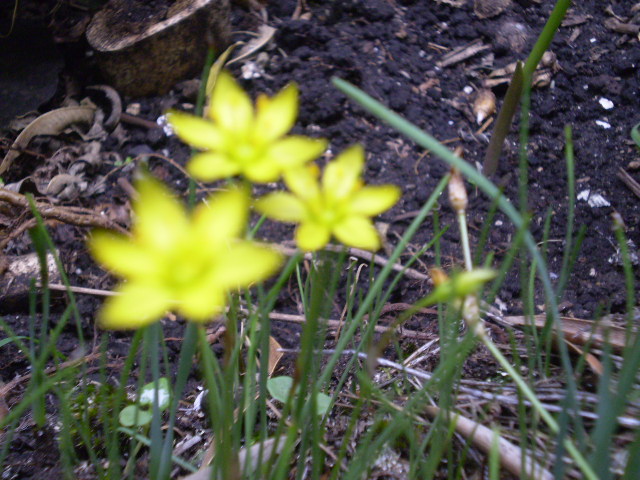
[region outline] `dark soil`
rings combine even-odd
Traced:
[[[308,9],[295,19],[296,0],[268,1],[268,23],[278,30],[263,55],[231,69],[249,92],[272,94],[293,80],[301,90],[300,113],[294,132],[329,138],[333,155],[355,142],[363,143],[368,153],[365,178],[371,184],[394,183],[403,188],[403,199],[380,219],[390,225],[387,240],[392,247],[449,168],[440,160],[430,155],[351,102],[330,83],[333,76],[351,82],[452,148],[462,146],[464,158],[473,164],[482,163],[491,128],[480,134],[471,105],[490,72],[526,57],[553,7],[553,2],[518,0],[496,17],[481,19],[475,14],[471,0],[458,7],[432,0],[347,0],[332,2],[307,0]],[[562,301],[564,313],[586,319],[602,312],[623,312],[625,307],[624,278],[612,229],[611,213],[617,212],[624,220],[632,254],[638,256],[640,200],[617,176],[620,168],[640,180],[640,157],[629,132],[640,119],[638,38],[607,29],[608,6],[617,16],[631,20],[631,1],[577,1],[550,46],[558,61],[549,84],[532,90],[529,126],[528,212],[531,216],[531,232],[542,243],[546,218],[551,218],[545,250],[553,280],[557,280],[561,269],[570,200],[576,202],[574,236],[582,226],[587,229]],[[122,159],[160,154],[184,166],[190,149],[160,130],[125,123],[101,141],[103,151],[116,153]],[[27,418],[11,449],[3,471],[11,478],[59,478],[49,429],[41,434],[45,440],[32,438],[37,434]],[[109,289],[115,281],[92,263],[84,245],[87,229],[58,224],[50,229],[73,285],[99,289]],[[57,108],[64,96],[70,93],[81,99],[85,87],[100,81],[82,39],[60,45],[67,63],[55,96],[40,100],[44,109]],[[108,176],[103,190],[60,203],[104,211],[125,227],[128,208],[126,186],[133,170],[131,164]],[[186,108],[195,101],[193,83],[185,82],[164,97],[123,98],[123,107],[152,123],[169,108]],[[494,181],[504,187],[505,197],[518,204],[518,137],[516,124],[508,137]],[[462,263],[458,229],[447,202],[442,200],[438,224],[451,227],[443,236],[442,251],[445,269]],[[501,261],[515,233],[504,215],[496,214],[482,258],[491,253]],[[27,373],[28,363],[12,345],[0,347],[0,380],[7,382]],[[474,246],[492,202],[470,186],[469,222]],[[513,272],[498,295],[506,314],[521,314],[521,278]],[[576,190],[585,200],[568,199],[564,129],[567,124],[573,128]],[[93,296],[77,295],[86,339],[98,339],[93,319],[100,300]],[[168,162],[149,156],[153,173],[184,193],[187,180]],[[481,379],[492,376],[496,366],[481,350],[468,359],[464,376]],[[42,158],[24,153],[3,178],[6,184],[19,181],[42,163]],[[32,142],[28,150],[49,156],[64,145],[77,145],[82,142],[76,134]],[[479,40],[486,48],[470,58],[446,67],[438,64],[445,53]],[[235,5],[232,22],[233,31],[256,31],[262,21],[257,13]],[[25,304],[9,311],[0,304],[0,315],[20,335],[28,334],[28,309]],[[412,302],[430,290],[428,284],[404,280],[390,302]],[[299,331],[288,323],[274,322],[274,335],[283,346],[297,347]],[[115,365],[127,352],[129,335],[113,334],[109,358]],[[34,250],[27,235],[12,240],[2,253],[21,256]],[[432,238],[435,224],[430,218],[411,243],[415,251]],[[59,348],[65,354],[72,354],[77,346],[75,327],[69,327]],[[430,317],[414,317],[408,327],[428,332],[436,331]],[[7,219],[0,209],[0,239],[22,219]],[[290,299],[282,299],[277,310],[297,313],[296,294],[292,290]],[[88,181],[94,182],[114,169],[113,159],[102,164]],[[428,251],[417,268],[424,271],[435,264],[434,254]],[[19,401],[26,383],[11,392],[7,400],[10,408]],[[182,330],[173,322],[167,322],[166,337],[180,337]],[[267,225],[263,234],[271,239],[284,233],[281,227]],[[609,205],[593,207],[586,200],[601,195]],[[63,310],[64,296],[53,304],[54,317]],[[17,133],[7,129],[4,133],[6,149]],[[522,25],[523,43],[513,33],[514,24]],[[501,105],[506,86],[493,89]],[[179,342],[168,342],[172,356],[178,352]],[[187,402],[198,394],[193,381]],[[3,94],[0,110],[12,100]],[[26,75],[12,81],[32,81]],[[184,428],[197,419],[184,419]],[[62,23],[59,15],[49,22]],[[22,113],[34,107],[26,104]]]

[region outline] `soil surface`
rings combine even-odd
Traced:
[[[332,2],[307,0],[305,9],[294,0],[279,0],[266,3],[267,23],[276,29],[273,39],[255,56],[230,68],[249,92],[273,94],[293,80],[301,91],[299,119],[293,132],[329,138],[332,155],[356,142],[363,143],[368,154],[365,177],[370,184],[394,183],[403,189],[402,200],[379,219],[388,225],[386,241],[391,248],[449,168],[442,162],[359,108],[331,85],[332,76],[346,79],[452,148],[461,147],[466,161],[481,165],[493,125],[479,126],[472,105],[493,72],[526,57],[553,8],[553,1],[512,1],[499,14],[485,18],[473,1],[395,0],[347,0]],[[564,314],[588,319],[599,313],[625,311],[624,277],[612,228],[611,213],[619,213],[625,224],[632,258],[638,259],[640,199],[620,178],[621,170],[640,181],[640,156],[629,132],[640,119],[638,36],[610,28],[614,23],[640,24],[629,1],[584,1],[573,6],[550,47],[556,59],[531,94],[528,148],[528,196],[525,211],[531,215],[531,231],[546,253],[553,281],[557,281],[561,269],[570,201],[575,203],[574,239],[582,226],[585,234],[561,303]],[[185,165],[190,149],[152,124],[169,108],[192,109],[198,84],[193,80],[181,83],[164,97],[122,98],[123,107],[134,120],[124,118],[115,129],[90,138],[71,133],[34,139],[2,177],[7,185],[29,178],[37,198],[61,206],[76,206],[99,212],[122,229],[128,226],[130,183],[136,162],[146,158],[153,173],[183,194],[188,182],[174,164]],[[64,99],[90,97],[98,104],[105,99],[85,88],[101,81],[83,38],[70,32],[77,23],[65,26],[66,36],[56,29],[71,17],[83,21],[85,14],[65,5],[67,14],[47,18],[67,64],[56,83],[57,94],[40,99],[41,112],[61,106]],[[28,417],[14,436],[2,478],[60,478],[60,463],[55,454],[54,412],[49,427],[38,431]],[[73,286],[110,289],[115,281],[90,260],[84,243],[88,229],[57,222],[50,230]],[[497,172],[492,178],[511,201],[518,205],[518,121],[507,138]],[[463,263],[458,230],[448,202],[443,198],[437,221],[442,226],[451,226],[441,241],[444,269]],[[492,254],[501,261],[515,233],[505,215],[496,214],[480,259]],[[75,185],[45,196],[45,187],[56,174],[67,173],[83,154],[97,157]],[[28,363],[12,344],[0,347],[0,379],[6,383],[27,373]],[[470,186],[469,223],[472,245],[476,245],[492,202]],[[497,303],[506,315],[522,313],[521,282],[515,267],[498,295]],[[232,19],[233,40],[250,40],[245,31],[256,32],[264,20],[259,12],[235,4]],[[27,300],[0,306],[4,320],[21,336],[29,333]],[[100,338],[93,321],[100,297],[78,294],[85,337],[98,344]],[[568,199],[564,128],[569,124],[574,132],[576,198]],[[389,301],[393,303],[411,303],[430,290],[428,282],[405,279]],[[465,367],[466,378],[484,379],[493,375],[497,366],[480,350],[469,358]],[[285,347],[297,347],[300,331],[289,323],[274,321],[274,337]],[[21,234],[4,244],[4,256],[20,256],[34,251],[27,234]],[[129,335],[115,334],[110,337],[109,357],[115,368],[127,352]],[[10,217],[17,209],[0,210],[0,240],[22,224],[27,216]],[[71,324],[64,332],[59,347],[63,355],[77,354],[77,332]],[[433,238],[435,226],[431,216],[410,244],[413,252]],[[437,331],[432,316],[417,316],[406,326],[428,334]],[[268,223],[262,231],[265,239],[291,238],[292,230]],[[454,63],[447,63],[451,51],[471,46],[477,53]],[[280,312],[300,313],[293,291],[290,299],[283,298],[277,307]],[[6,398],[9,409],[18,402],[28,381],[17,386]],[[431,250],[415,266],[423,273],[436,262]],[[4,125],[2,156],[18,133]],[[500,107],[507,87],[504,83],[491,88]],[[182,329],[173,322],[167,322],[166,337],[181,336]],[[53,318],[65,307],[64,296],[54,297]],[[179,427],[192,429],[203,421],[185,417]],[[192,401],[198,393],[196,380],[189,385],[187,401]],[[172,355],[178,354],[179,342],[168,342]],[[8,95],[0,99],[0,110],[11,101]],[[92,478],[89,466],[77,478]],[[20,84],[35,76],[8,79]],[[343,308],[336,299],[336,316]],[[21,114],[35,107],[27,103]]]

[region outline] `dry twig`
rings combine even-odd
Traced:
[[[115,230],[128,236],[128,231],[111,220],[92,210],[75,207],[55,206],[45,202],[36,202],[36,208],[44,220],[54,221],[58,221],[69,224],[87,227],[98,227]],[[10,191],[5,188],[0,188],[0,203],[4,202],[22,209],[26,212],[30,210],[29,202],[26,196],[21,194]],[[35,226],[35,219],[31,219],[16,228],[7,237],[0,240],[0,251],[4,248],[12,238],[15,238],[27,229]]]

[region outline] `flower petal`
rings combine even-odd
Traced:
[[[319,196],[320,192],[316,174],[318,168],[314,165],[307,166],[291,169],[284,172],[284,181],[290,191],[303,200],[314,198]]]
[[[133,208],[135,215],[133,231],[134,237],[138,240],[141,247],[148,247],[154,251],[167,251],[175,247],[188,227],[188,220],[181,204],[163,184],[146,173],[141,179],[136,182],[136,188],[138,192],[138,197],[134,202]]]
[[[102,328],[121,330],[136,329],[151,324],[162,316],[172,305],[170,294],[160,286],[135,282],[120,285],[116,290],[119,295],[107,298],[99,315],[99,322]]]
[[[392,207],[400,198],[401,192],[399,188],[393,185],[383,185],[379,186],[365,186],[355,192],[352,196],[349,203],[349,211],[357,215],[372,216],[376,215]]]
[[[174,111],[168,113],[168,120],[179,138],[186,143],[196,148],[204,150],[215,150],[221,148],[224,144],[224,139],[218,127],[210,121],[196,116]]]
[[[234,162],[226,155],[218,153],[211,153],[207,152],[194,155],[187,165],[187,171],[195,178],[205,181],[212,181],[233,176],[241,172],[238,164]]]
[[[368,250],[375,251],[380,248],[380,239],[377,231],[370,220],[364,217],[356,216],[351,216],[343,220],[334,226],[333,233],[338,240],[347,245]]]
[[[218,283],[225,289],[231,289],[244,288],[256,282],[264,280],[273,274],[278,269],[282,262],[282,255],[275,251],[269,248],[250,241],[242,241],[231,246],[227,253],[221,256],[216,266],[216,270],[219,272],[218,279]]]
[[[251,161],[251,162],[244,165],[242,173],[247,179],[254,183],[264,183],[273,182],[278,181],[282,173],[281,167],[275,162],[268,158],[262,157]]]
[[[241,138],[246,137],[248,132],[253,128],[254,118],[254,112],[252,103],[249,97],[239,85],[228,71],[222,71],[217,80],[211,97],[209,115],[217,124],[220,128],[226,132],[233,132],[237,137]]]
[[[139,246],[130,238],[104,230],[93,231],[88,243],[92,254],[95,259],[109,270],[118,275],[126,278],[147,276],[153,277],[157,275],[157,260],[154,254],[147,249]]]
[[[319,139],[295,135],[297,136],[289,136],[281,140],[274,143],[268,150],[266,154],[270,161],[280,166],[285,171],[291,168],[301,166],[314,159],[320,156],[327,146],[328,142],[326,139]]]
[[[250,201],[248,193],[245,189],[234,188],[227,191],[220,192],[209,197],[208,204],[201,204],[194,210],[193,217],[194,234],[201,244],[201,248],[226,248],[230,242],[239,237],[246,227]]]
[[[223,290],[216,285],[204,283],[200,283],[185,291],[183,293],[177,303],[176,308],[179,312],[191,321],[201,322],[205,322],[211,319],[222,311],[226,305],[226,296]]]
[[[300,224],[295,233],[296,242],[299,248],[305,251],[315,251],[324,247],[330,240],[331,233],[328,227],[322,224],[310,222],[305,222]]]
[[[347,196],[357,187],[359,179],[364,163],[364,150],[361,145],[357,144],[346,150],[326,166],[322,181],[322,189],[327,195],[337,199],[341,199]]]
[[[295,196],[285,192],[273,192],[262,197],[255,201],[254,206],[259,212],[273,219],[284,222],[290,222],[297,223],[302,221],[306,215],[306,209],[304,203]]]
[[[271,98],[264,96],[258,97],[256,105],[255,139],[261,143],[269,143],[286,134],[294,125],[298,110],[298,89],[296,85],[292,83],[283,88],[278,94]]]

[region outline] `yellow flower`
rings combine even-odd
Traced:
[[[380,238],[369,217],[374,216],[388,209],[396,203],[400,196],[400,189],[393,185],[371,186],[363,186],[360,176],[364,166],[364,151],[361,145],[355,145],[346,150],[326,166],[321,182],[319,184],[317,169],[303,168],[285,171],[284,180],[291,193],[283,192],[274,192],[257,200],[255,206],[262,213],[269,217],[285,222],[299,223],[296,233],[296,241],[301,250],[314,251],[325,246],[333,235],[344,244],[370,250],[380,249]]]
[[[223,71],[217,80],[211,97],[208,119],[174,111],[169,114],[169,121],[180,138],[188,144],[203,151],[193,156],[186,168],[195,177],[204,181],[211,181],[241,174],[252,182],[263,183],[278,180],[285,170],[302,165],[316,158],[325,150],[327,143],[325,139],[315,139],[297,135],[284,136],[294,125],[298,109],[298,91],[296,85],[291,83],[272,98],[262,95],[258,97],[255,110],[249,97],[228,72]]]
[[[254,242],[239,239],[246,227],[250,200],[246,190],[234,189],[211,196],[207,203],[200,204],[190,216],[162,183],[147,175],[137,182],[138,197],[133,208],[135,216],[131,238],[106,231],[95,231],[89,241],[90,250],[96,260],[117,275],[125,279],[116,289],[118,295],[108,298],[99,316],[100,326],[110,329],[135,329],[149,324],[161,317],[168,310],[175,310],[191,320],[202,322],[221,312],[225,305],[228,292],[262,280],[273,274],[282,262],[281,255]]]

